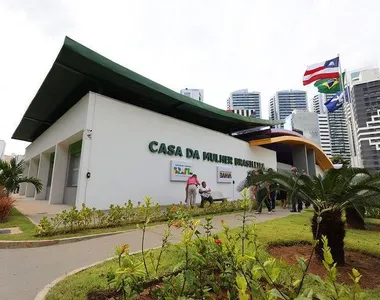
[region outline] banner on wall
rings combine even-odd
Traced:
[[[185,161],[181,161],[171,160],[171,175],[170,180],[173,181],[181,181],[186,182],[193,172],[192,170],[193,168],[193,164]]]
[[[230,167],[218,166],[217,169],[217,182],[220,183],[232,183],[232,168]]]

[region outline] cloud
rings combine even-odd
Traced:
[[[306,89],[310,99],[316,91],[314,87],[302,87],[302,75],[307,65],[331,58],[340,53],[344,69],[352,69],[379,63],[380,37],[377,33],[380,23],[377,13],[380,8],[380,3],[368,0],[359,5],[354,0],[287,0],[246,1],[200,0],[172,0],[150,1],[111,0],[107,1],[43,0],[9,0],[0,2],[0,27],[6,29],[3,38],[5,46],[0,48],[1,69],[0,80],[6,87],[0,91],[1,106],[7,112],[0,122],[0,138],[6,138],[8,143],[7,152],[23,152],[23,147],[9,140],[19,121],[47,73],[61,46],[65,35],[70,37],[134,71],[177,91],[184,87],[205,89],[205,102],[221,108],[226,108],[226,100],[231,91],[244,88],[261,92],[263,116],[267,116],[268,99],[278,90],[289,89]]]

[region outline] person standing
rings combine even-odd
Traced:
[[[192,208],[195,206],[196,200],[197,189],[200,184],[197,178],[197,176],[196,174],[192,174],[192,176],[187,179],[186,187],[185,189],[187,192],[187,204],[189,204]]]
[[[261,214],[263,202],[264,202],[268,210],[268,214],[271,214],[272,208],[271,210],[270,197],[270,183],[271,182],[267,181],[266,182],[258,183],[256,186],[256,195],[257,207],[256,214]],[[260,170],[254,175],[261,175],[263,174],[262,170]]]
[[[292,200],[292,210],[291,208],[290,212],[301,212],[303,208],[303,203],[301,198],[297,195],[291,195],[293,196],[291,200]],[[292,173],[294,178],[295,184],[293,190],[293,194],[294,192],[295,186],[297,182],[299,179],[299,175],[298,171],[296,167],[292,167],[291,170]]]

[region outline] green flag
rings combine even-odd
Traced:
[[[342,91],[342,87],[341,80],[343,79],[344,82],[345,71],[340,78],[330,79],[325,79],[317,81],[313,84],[318,88],[319,93],[329,94],[336,93],[340,91]]]

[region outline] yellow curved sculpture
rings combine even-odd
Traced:
[[[253,140],[249,142],[250,146],[258,146],[278,143],[282,143],[292,145],[305,145],[307,149],[314,149],[316,158],[316,162],[320,167],[324,171],[328,169],[333,168],[333,164],[320,147],[311,141],[307,139],[299,137],[293,136],[280,136],[278,137],[267,138],[265,139]]]

